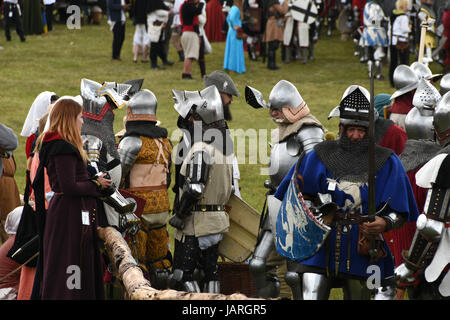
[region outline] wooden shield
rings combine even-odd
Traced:
[[[253,208],[240,198],[233,194],[226,205],[226,209],[229,215],[230,223],[229,231],[225,234],[219,246],[219,255],[220,255],[234,262],[243,262],[248,259],[253,252],[257,241],[258,230],[260,221],[260,213]]]

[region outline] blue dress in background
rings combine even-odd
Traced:
[[[240,12],[237,6],[233,6],[227,16],[226,20],[229,26],[227,34],[225,50],[224,59],[224,63],[223,68],[226,70],[230,70],[234,71],[238,73],[243,73],[246,71],[245,66],[243,40],[236,37],[238,31],[233,28],[236,26],[242,27],[242,22],[240,18]]]

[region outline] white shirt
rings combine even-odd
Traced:
[[[180,11],[181,6],[184,2],[186,0],[175,0],[173,8],[173,12],[174,16],[173,18],[173,22],[172,26],[175,27],[181,25],[180,16],[181,12]]]
[[[409,25],[409,19],[407,15],[399,15],[394,21],[392,29],[393,30],[392,39],[392,45],[396,45],[399,38],[404,41],[408,41],[409,34],[411,31]]]
[[[57,1],[55,0],[43,0],[43,4],[46,5],[50,5],[55,3]]]
[[[6,3],[18,4],[18,0],[4,0],[5,4]]]

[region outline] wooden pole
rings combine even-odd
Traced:
[[[126,299],[135,300],[254,300],[253,298],[249,298],[243,294],[237,293],[229,295],[204,293],[190,293],[173,290],[157,290],[151,287],[151,283],[144,277],[142,272],[132,255],[127,243],[119,232],[115,229],[111,227],[101,228],[99,226],[98,231],[99,238],[105,242],[105,247],[113,265],[114,275],[123,283],[126,293]]]
[[[421,23],[421,33],[419,46],[418,61],[418,62],[423,63],[423,59],[425,47],[425,41],[428,24],[426,21],[425,21]]]

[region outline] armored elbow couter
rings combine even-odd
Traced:
[[[385,232],[389,231],[393,229],[397,229],[401,228],[404,224],[406,220],[405,214],[395,213],[397,212],[392,212],[387,215],[383,217],[382,217],[386,222],[386,227]]]

